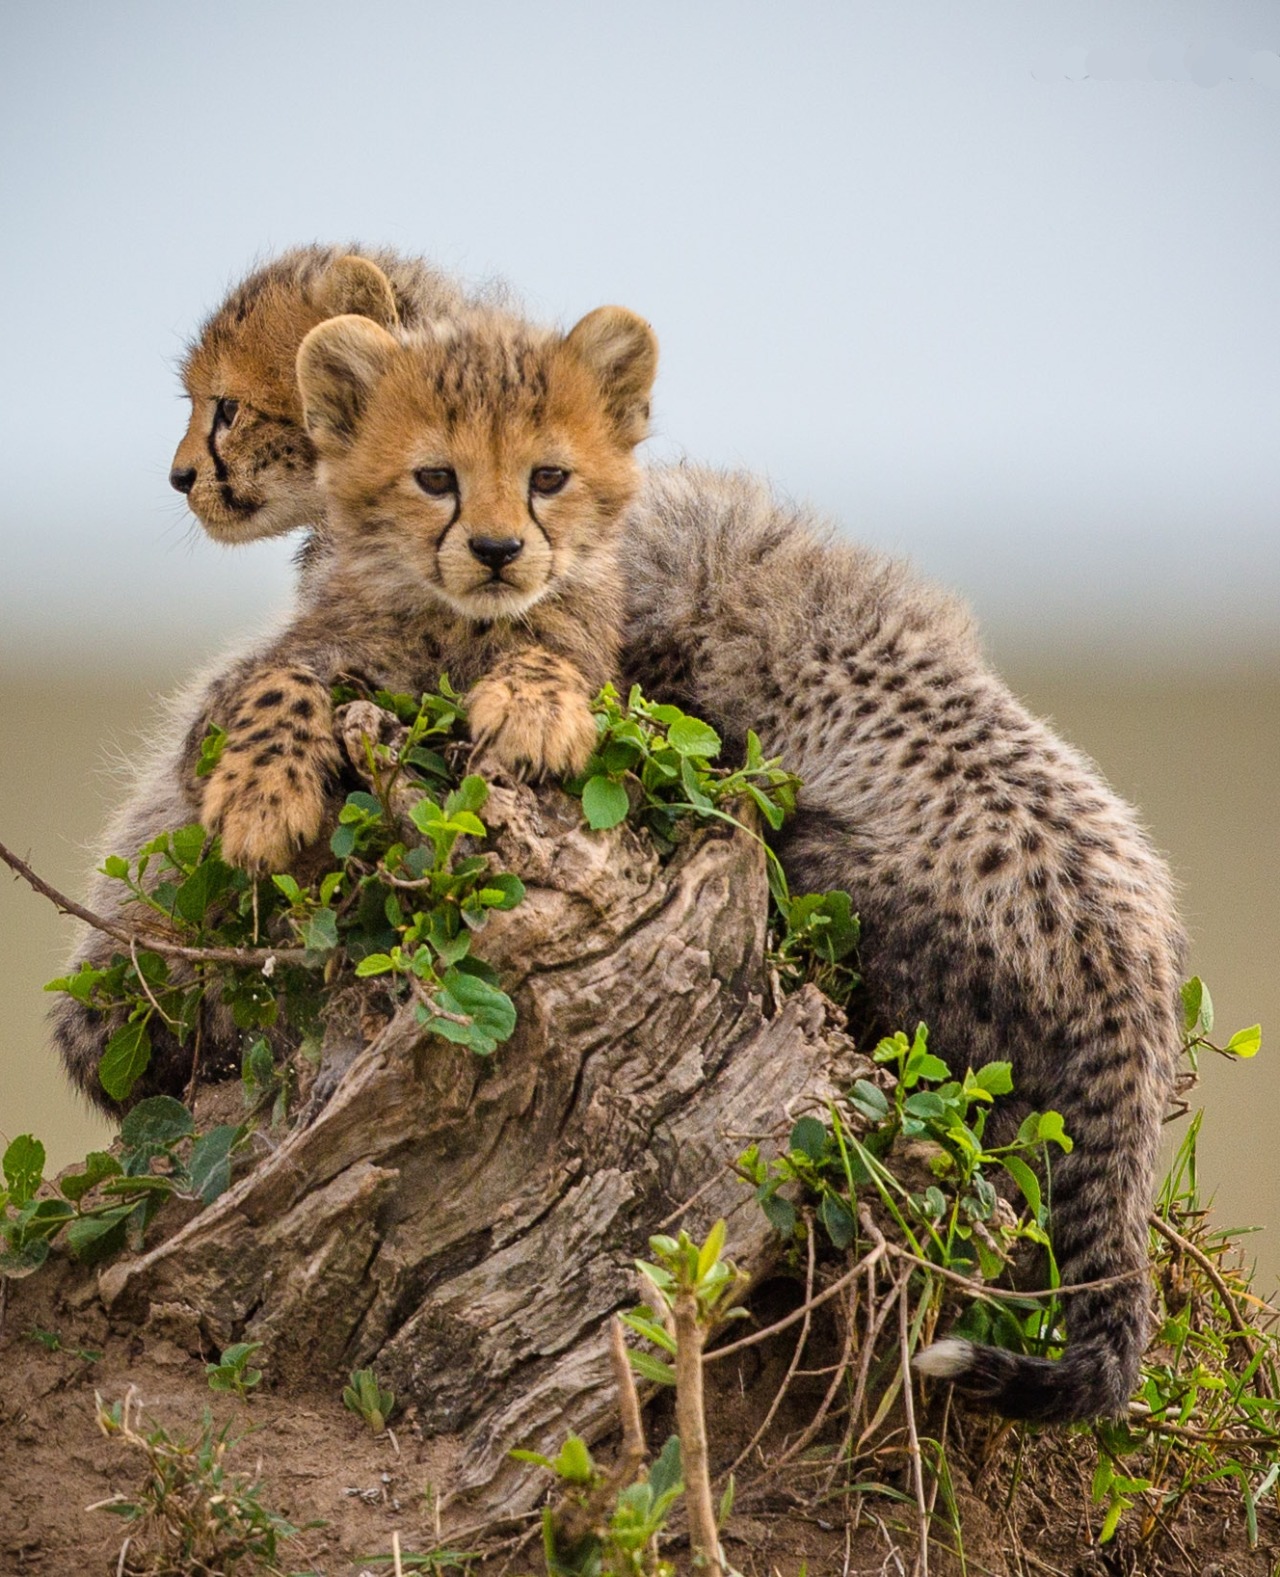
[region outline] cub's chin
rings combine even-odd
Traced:
[[[521,618],[551,591],[552,582],[545,581],[535,588],[519,587],[503,581],[489,581],[459,592],[442,585],[434,588],[449,608],[469,620],[480,624]]]
[[[282,535],[323,520],[323,507],[318,493],[313,490],[261,498],[235,492],[226,483],[196,488],[187,503],[209,536],[221,544],[238,545]]]

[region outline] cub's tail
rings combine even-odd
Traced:
[[[1053,1167],[1052,1234],[1063,1287],[1091,1284],[1083,1291],[1064,1293],[1068,1345],[1060,1360],[1029,1356],[956,1338],[945,1339],[921,1351],[912,1362],[917,1373],[945,1381],[1008,1418],[1056,1424],[1123,1414],[1136,1387],[1152,1320],[1147,1218],[1158,1129],[1155,1102],[1127,1128],[1107,1135],[1082,1133],[1072,1154],[1060,1158]]]

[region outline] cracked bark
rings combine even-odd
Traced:
[[[453,1464],[446,1527],[526,1511],[546,1489],[546,1475],[507,1456],[517,1445],[553,1454],[570,1429],[592,1442],[617,1426],[609,1347],[612,1314],[638,1300],[632,1261],[673,1217],[698,1236],[724,1215],[731,1254],[753,1279],[768,1270],[777,1249],[763,1216],[730,1164],[751,1139],[784,1134],[797,1114],[820,1103],[864,1070],[834,1008],[810,987],[773,1009],[765,958],[766,887],[761,847],[751,836],[722,826],[692,836],[665,865],[630,828],[595,834],[581,827],[579,806],[553,790],[495,786],[485,813],[499,861],[526,881],[526,902],[491,920],[476,949],[498,967],[520,1015],[514,1037],[488,1062],[420,1029],[406,1008],[358,1053],[330,1101],[211,1206],[150,1252],[103,1269],[98,1286],[115,1322],[197,1329],[210,1345],[259,1339],[266,1372],[279,1385],[342,1376],[353,1366],[372,1366]]]

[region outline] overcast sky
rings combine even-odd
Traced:
[[[1119,636],[1132,648],[1224,658],[1280,641],[1280,6],[1266,2],[864,4],[766,0],[465,0],[223,0],[216,6],[122,0],[7,0],[0,13],[5,372],[0,390],[1,642],[7,657],[59,647],[163,654],[179,671],[284,601],[289,561],[279,544],[231,553],[203,541],[165,479],[185,418],[173,361],[202,316],[255,258],[299,241],[361,239],[425,253],[469,278],[507,277],[536,315],[570,322],[598,303],[618,300],[651,318],[663,343],[652,453],[753,468],[970,595],[997,641],[1084,649]]]

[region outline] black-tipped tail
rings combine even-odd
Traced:
[[[951,1337],[917,1353],[911,1365],[919,1375],[952,1383],[958,1390],[1008,1418],[1045,1423],[1062,1424],[1103,1416],[1121,1416],[1138,1379],[1137,1364],[1114,1346],[1100,1341],[1072,1344],[1060,1360],[1043,1359]]]

